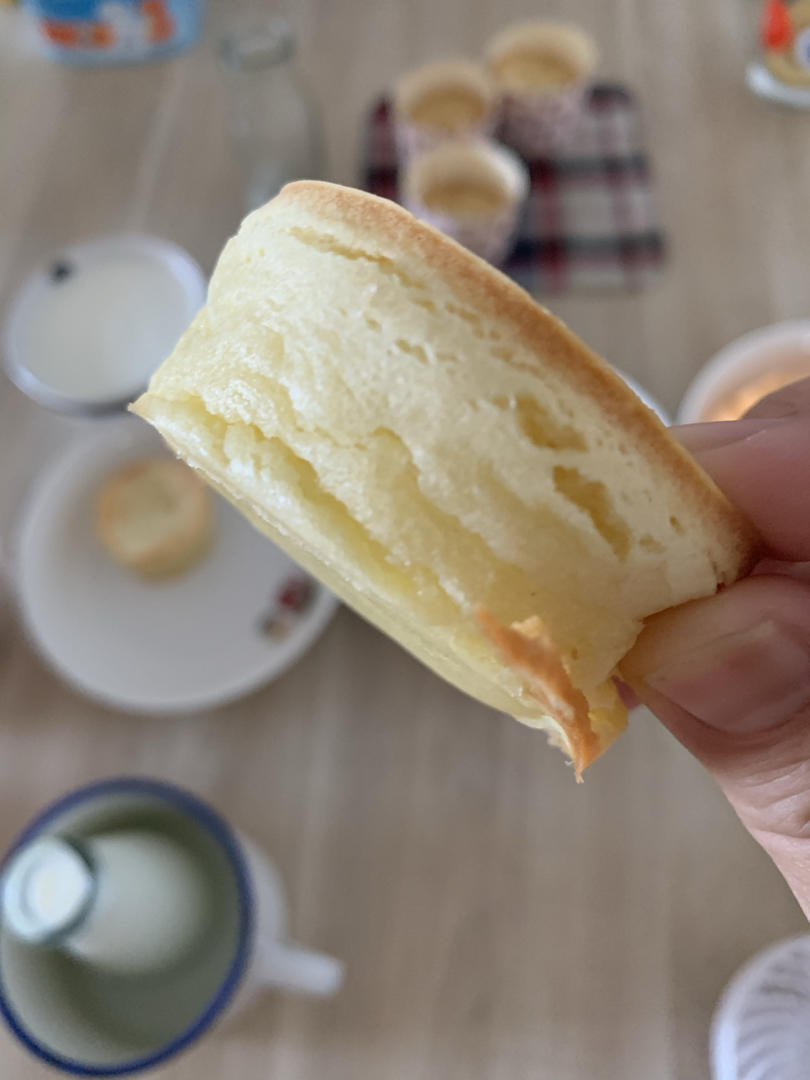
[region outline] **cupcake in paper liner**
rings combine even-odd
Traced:
[[[480,256],[497,265],[503,262],[512,250],[529,187],[528,173],[520,159],[507,149],[489,140],[463,140],[444,143],[433,150],[411,161],[404,172],[400,201],[413,213]]]
[[[531,22],[505,28],[492,39],[487,50],[488,68],[499,95],[502,140],[525,157],[534,158],[565,149],[575,138],[584,112],[585,102],[598,60],[598,52],[592,39],[574,25],[560,22]]]
[[[394,104],[394,129],[397,153],[401,161],[429,151],[447,140],[490,136],[497,125],[496,95],[491,80],[482,66],[471,61],[459,59],[428,64],[404,76],[395,87]]]

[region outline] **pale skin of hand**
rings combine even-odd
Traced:
[[[672,430],[726,493],[747,514],[761,533],[768,554],[749,577],[711,597],[653,616],[620,670],[637,695],[712,773],[747,829],[773,859],[805,912],[810,918],[810,378],[763,398],[741,421],[691,425]]]

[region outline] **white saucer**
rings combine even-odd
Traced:
[[[277,676],[295,662],[323,631],[339,603],[329,591],[307,577],[287,556],[250,526],[228,503],[217,497],[217,534],[211,551],[184,575],[163,582],[145,583],[112,561],[94,536],[93,497],[103,477],[125,461],[162,450],[158,437],[143,422],[128,418],[93,422],[91,431],[71,443],[39,476],[16,535],[14,565],[20,607],[31,636],[46,659],[68,681],[85,694],[115,708],[142,713],[190,712],[234,700]],[[311,581],[308,604],[298,613],[277,604],[285,581]]]
[[[794,108],[810,108],[810,86],[793,86],[782,82],[775,77],[763,63],[757,61],[751,63],[746,70],[746,84],[752,92],[761,97]]]
[[[705,419],[706,413],[724,397],[758,381],[770,372],[783,370],[795,372],[796,380],[810,373],[810,319],[794,319],[763,327],[747,333],[729,343],[710,359],[688,387],[678,412],[678,424],[696,423]],[[792,380],[789,375],[783,380],[787,383]]]

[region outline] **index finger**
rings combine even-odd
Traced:
[[[795,562],[810,561],[810,380],[804,380],[767,399],[753,410],[749,417],[738,421],[690,425],[673,429],[673,433],[693,455],[726,494],[750,519],[775,557]],[[774,411],[783,411],[783,417],[774,417]]]

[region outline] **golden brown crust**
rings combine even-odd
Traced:
[[[536,616],[508,627],[503,625],[482,607],[476,612],[478,621],[489,638],[501,652],[505,659],[526,681],[526,689],[541,705],[550,718],[562,729],[578,782],[582,780],[582,773],[602,752],[601,740],[592,727],[587,699],[573,684],[563,663],[560,651]]]
[[[749,525],[632,391],[578,338],[509,279],[393,203],[355,190],[307,181],[290,185],[268,206],[249,217],[214,277],[211,306],[137,408],[272,538],[306,561],[351,603],[460,688],[549,732],[573,759],[577,777],[625,727],[626,714],[608,677],[647,615],[669,604],[713,591],[750,567],[758,543]],[[567,445],[555,438],[540,439],[543,471],[530,499],[520,494],[533,481],[528,446],[516,412],[492,456],[509,469],[509,433],[520,435],[514,482],[494,488],[488,513],[457,508],[456,501],[421,490],[420,480],[454,462],[454,449],[415,437],[416,422],[399,415],[400,397],[387,389],[388,365],[373,366],[381,338],[353,333],[345,307],[363,288],[378,292],[379,305],[392,304],[389,328],[412,324],[437,351],[447,339],[476,404],[506,385],[530,386],[529,402],[544,396],[594,437],[581,440],[599,480],[561,464]],[[324,394],[333,383],[310,374],[312,336],[322,330],[359,358],[353,382]],[[283,282],[301,260],[302,281],[324,281],[332,299],[321,325]],[[568,550],[579,550],[580,530],[564,514],[587,513],[616,558],[583,542],[582,571]],[[618,540],[600,494],[616,477],[616,493],[634,512]],[[355,445],[354,403],[366,409],[359,432],[381,422],[380,412],[391,425]],[[514,537],[531,537],[536,523],[549,549],[525,550]],[[271,327],[274,345],[264,353],[265,333],[242,336],[243,322]],[[447,470],[456,491],[476,475],[473,467]],[[445,386],[437,371],[425,367],[424,393]],[[477,601],[488,605],[477,616],[488,642],[468,625]],[[404,474],[399,490],[389,503],[383,480]],[[424,526],[401,540],[403,518],[417,523],[424,513]],[[626,532],[639,542],[630,560],[619,542]],[[262,371],[247,380],[245,348]],[[436,540],[450,522],[460,543]],[[339,359],[330,346],[322,362],[329,373]],[[366,387],[371,381],[386,398],[386,412]],[[246,265],[267,255],[264,278]],[[300,393],[300,411],[288,402],[292,382]],[[272,370],[278,355],[285,366],[283,381]],[[506,342],[506,347],[477,346],[474,340]],[[448,395],[437,395],[437,423]],[[412,316],[424,304],[431,316]],[[490,412],[492,432],[501,413]],[[368,488],[357,486],[369,469]],[[424,303],[432,291],[442,302]],[[285,312],[278,320],[265,307]],[[317,439],[306,434],[317,423]]]
[[[422,261],[483,316],[506,322],[527,347],[538,352],[538,364],[554,366],[600,402],[607,413],[643,447],[643,451],[666,474],[687,503],[691,504],[736,558],[732,572],[722,575],[724,585],[747,572],[754,564],[762,544],[751,524],[725,497],[710,478],[668,432],[657,416],[575,334],[504,274],[391,201],[355,189],[307,179],[288,184],[274,200],[274,206],[281,209],[285,203],[318,216],[325,224],[331,221],[369,235],[378,251],[392,258],[403,251]],[[522,366],[515,361],[504,360],[507,364]]]

